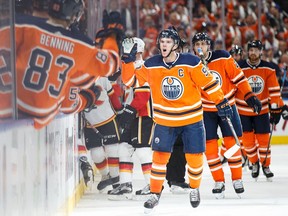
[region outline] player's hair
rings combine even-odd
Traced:
[[[63,20],[71,21],[73,17],[78,17],[80,13],[81,15],[84,8],[84,4],[83,0],[50,0],[49,9],[49,14],[51,17]]]
[[[242,55],[243,54],[243,50],[240,46],[236,45],[232,45],[232,47],[230,51],[228,52],[232,55],[235,54]]]
[[[35,9],[39,11],[48,11],[49,7],[49,4],[50,0],[33,0],[33,9]]]
[[[207,33],[205,32],[201,32],[197,33],[193,36],[192,41],[193,46],[196,42],[201,41],[207,41],[205,42],[209,45],[211,44],[211,40]]]
[[[247,49],[249,52],[249,49],[253,47],[257,48],[261,51],[263,49],[263,45],[261,41],[259,40],[252,40],[254,41],[249,41],[247,45]]]
[[[178,33],[174,27],[173,26],[161,31],[158,36],[157,41],[157,46],[159,50],[160,48],[160,39],[163,38],[170,38],[174,40],[174,44],[178,45],[177,46],[176,50],[179,47],[180,43],[180,37]]]

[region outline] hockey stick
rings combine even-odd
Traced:
[[[230,118],[227,117],[226,119],[230,129],[232,133],[235,140],[236,140],[236,144],[235,144],[224,153],[224,157],[228,159],[232,157],[241,147],[239,140],[232,123],[230,119]]]
[[[271,139],[273,134],[274,126],[275,128],[275,124],[273,121],[272,126],[272,127],[269,139],[268,144],[266,151],[265,159],[264,160],[262,164],[265,165],[266,163],[267,158],[268,156],[268,152],[270,148],[271,144]]]
[[[200,59],[203,65],[207,68],[207,63],[205,59],[204,54],[201,48],[196,49],[198,50],[198,53],[200,57]]]
[[[282,82],[280,90],[280,96],[282,94],[282,90],[283,90],[286,77],[287,73],[287,66],[284,62],[284,68],[283,69],[284,73],[282,78]]]

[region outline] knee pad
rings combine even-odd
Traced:
[[[119,144],[117,143],[115,144],[113,144],[105,145],[105,151],[108,157],[118,157],[118,148]]]
[[[90,149],[91,156],[93,161],[96,163],[101,163],[106,157],[106,155],[103,147],[101,146],[102,147],[98,147]]]

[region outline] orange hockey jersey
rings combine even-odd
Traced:
[[[208,58],[206,59],[209,70],[219,82],[220,85],[225,96],[228,100],[230,105],[235,105],[235,94],[236,90],[241,91],[244,95],[247,93],[252,91],[247,79],[235,60],[231,56],[227,51],[221,50],[217,50],[208,53]],[[217,111],[215,104],[211,99],[209,99],[208,95],[204,92],[202,96],[203,107],[204,111]]]
[[[40,19],[30,16],[16,17],[15,33],[16,35],[16,48],[17,60],[16,64],[17,76],[17,105],[19,110],[29,116],[40,118],[45,118],[55,115],[66,95],[68,80],[75,86],[86,87],[93,83],[98,76],[108,76],[117,70],[119,61],[117,44],[114,38],[105,41],[103,48],[115,46],[115,50],[101,50],[96,48],[91,40],[83,35],[76,34],[61,27],[51,25]]]
[[[152,118],[152,103],[150,95],[150,89],[147,85],[135,88],[136,85],[137,87],[137,81],[135,73],[136,68],[137,68],[144,64],[144,61],[140,60],[138,60],[137,65],[134,61],[134,63],[126,64],[122,61],[122,81],[124,85],[128,88],[133,86],[133,96],[131,101],[125,101],[125,103],[129,104],[134,108],[137,110],[137,116],[148,116]]]
[[[261,102],[262,104],[262,109],[260,114],[264,114],[269,112],[269,108],[268,104],[276,103],[280,107],[284,105],[283,101],[280,94],[280,88],[277,79],[275,70],[272,65],[268,62],[261,60],[260,64],[256,66],[250,65],[247,60],[243,60],[239,62],[239,64],[248,80],[248,81],[251,86],[253,91]],[[252,111],[244,101],[244,94],[239,90],[236,95],[236,101],[238,110],[241,115],[253,116],[258,115]]]
[[[154,120],[157,124],[174,127],[187,125],[203,120],[203,114],[201,98],[201,89],[207,93],[211,99],[213,101],[217,104],[223,100],[224,96],[220,86],[217,81],[209,71],[204,67],[199,58],[189,53],[184,53],[182,54],[177,54],[177,57],[175,61],[169,65],[164,62],[161,55],[156,55],[145,61],[144,65],[136,71],[136,76],[140,86],[143,86],[146,82],[149,84],[151,91],[153,107],[153,114]]]
[[[12,86],[13,82],[11,70],[11,64],[10,41],[11,33],[9,24],[9,20],[3,21],[5,20],[2,20],[0,28],[0,119],[13,117],[12,116]]]

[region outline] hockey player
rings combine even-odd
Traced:
[[[66,1],[50,0],[49,16],[48,21],[30,16],[16,16],[15,34],[16,36],[16,49],[17,59],[16,63],[17,77],[17,103],[18,111],[28,117],[33,117],[35,120],[35,127],[38,129],[48,124],[59,111],[65,94],[68,80],[76,86],[81,87],[88,82],[94,81],[95,77],[108,75],[115,72],[118,68],[118,49],[115,34],[111,29],[119,27],[108,25],[106,26],[107,38],[102,50],[95,47],[93,42],[86,36],[72,33],[67,28],[82,11],[84,4],[82,0],[68,0]],[[108,22],[115,25],[116,19],[109,19],[112,17],[106,14]]]
[[[275,175],[270,171],[271,153],[269,139],[270,129],[269,118],[273,128],[280,120],[282,109],[284,104],[281,98],[279,84],[278,84],[275,70],[269,63],[261,59],[261,57],[263,46],[260,40],[249,41],[247,46],[248,58],[249,59],[240,61],[239,64],[248,80],[251,86],[253,91],[261,101],[263,108],[260,115],[253,113],[251,109],[248,108],[246,103],[244,102],[245,96],[242,92],[238,91],[236,95],[236,101],[243,129],[243,135],[242,140],[249,160],[252,164],[252,178],[257,179],[259,175],[260,165],[261,162],[263,174],[270,180]],[[255,136],[259,145],[257,148],[255,140]],[[270,111],[270,117],[268,116]]]
[[[119,146],[119,151],[120,185],[113,190],[108,192],[108,199],[113,200],[117,200],[130,199],[134,198],[138,200],[150,194],[150,182],[149,184],[152,159],[152,152],[150,144],[151,145],[153,121],[151,117],[151,109],[150,90],[148,86],[136,88],[125,86],[125,101],[124,101],[126,109],[125,108],[119,118],[119,123],[122,130],[121,138],[121,142]],[[144,62],[142,56],[144,51],[145,43],[140,38],[134,37],[132,38],[126,38],[122,43],[124,53],[122,57],[123,64],[122,71],[122,80],[124,84],[135,78],[134,72],[136,67],[137,68],[142,66]],[[142,171],[146,184],[144,188],[135,192],[135,197],[132,196],[132,185],[133,163],[132,157],[135,153],[141,164]],[[135,50],[136,54],[132,68],[126,67],[125,61],[127,61],[126,55],[129,54],[132,48]],[[127,112],[128,109],[133,112]],[[130,60],[128,56],[128,62]]]
[[[234,44],[229,52],[233,59],[237,62],[241,60],[242,60],[243,56],[243,50],[240,46],[236,45],[235,46]]]
[[[247,103],[251,112],[259,113],[261,109],[261,103],[253,93],[247,79],[235,60],[231,56],[227,51],[221,50],[209,51],[211,41],[207,33],[201,33],[203,32],[194,34],[192,39],[193,49],[196,55],[202,58],[202,61],[206,63],[210,71],[219,82],[226,98],[229,100],[229,104],[232,106],[233,114],[230,118],[238,138],[242,136],[242,131],[240,119],[235,103],[235,94],[236,90],[240,91],[245,97],[245,103]],[[216,198],[224,198],[225,184],[224,174],[218,151],[218,139],[217,128],[220,127],[225,145],[227,149],[231,148],[235,143],[234,137],[225,118],[220,118],[217,114],[217,107],[213,101],[212,102],[203,91],[202,99],[204,114],[204,119],[206,134],[206,151],[205,153],[210,170],[215,183],[215,185],[212,191]],[[239,149],[232,157],[227,160],[230,168],[233,185],[235,192],[239,195],[244,192],[244,189],[242,179],[242,170],[241,153]]]
[[[95,164],[101,175],[101,179],[96,188],[100,191],[104,190],[107,186],[112,185],[116,186],[119,180],[119,165],[118,146],[120,139],[116,117],[116,111],[120,110],[122,106],[117,96],[115,96],[114,91],[110,82],[107,77],[101,77],[96,81],[95,85],[101,89],[101,93],[99,98],[97,101],[97,108],[89,110],[86,112],[84,112],[84,120],[86,123],[84,130],[85,141],[87,150],[90,150],[91,157]],[[111,105],[112,102],[113,108]]]
[[[150,185],[151,194],[148,200],[144,204],[144,212],[149,213],[158,205],[166,173],[166,165],[169,159],[172,149],[177,137],[181,135],[184,145],[185,156],[187,160],[189,184],[191,188],[190,195],[190,202],[193,208],[197,208],[200,203],[200,195],[199,188],[201,181],[203,166],[203,153],[205,150],[205,131],[203,121],[201,97],[199,89],[203,89],[217,105],[219,111],[219,115],[223,117],[233,116],[232,110],[219,85],[216,79],[206,69],[201,62],[199,58],[194,56],[189,53],[176,53],[180,40],[178,33],[172,29],[165,29],[160,32],[157,39],[158,47],[161,53],[146,60],[143,66],[136,71],[136,76],[140,86],[148,83],[150,87],[153,104],[153,114],[155,125],[152,147],[153,152]]]

